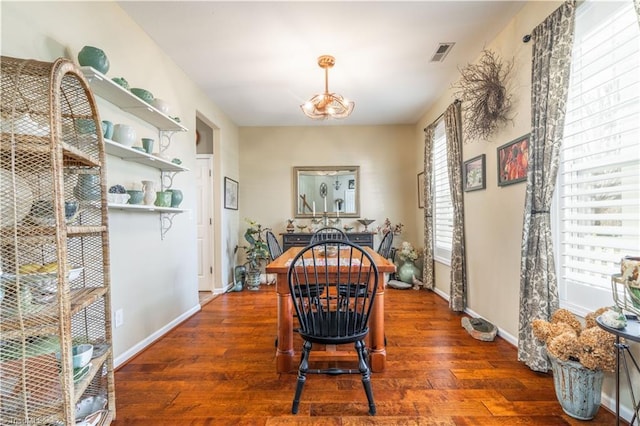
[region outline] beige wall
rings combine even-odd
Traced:
[[[468,309],[499,326],[503,335],[512,342],[516,343],[518,327],[520,248],[526,182],[503,187],[497,187],[496,148],[529,132],[530,128],[530,80],[531,44],[522,43],[522,38],[559,6],[560,2],[529,2],[487,48],[497,53],[504,62],[513,59],[514,66],[509,87],[512,94],[513,108],[512,112],[513,122],[493,134],[488,141],[471,140],[464,138],[463,157],[465,161],[481,154],[486,156],[486,189],[464,193],[468,289]],[[422,129],[438,117],[455,98],[453,90],[447,89],[433,107],[427,112],[416,126],[416,131],[420,133],[415,149],[415,153],[421,153],[424,146],[424,137]],[[449,267],[439,264],[436,267],[436,285],[439,293],[449,296]],[[424,228],[420,210],[417,216],[418,226],[421,233]],[[416,168],[422,168],[421,163],[416,163]],[[473,58],[468,61],[473,62],[478,58]]]
[[[85,45],[100,46],[107,54],[112,64],[107,76],[124,76],[133,87],[145,87],[172,105],[172,115],[179,116],[189,131],[174,134],[167,154],[181,159],[186,167],[193,170],[195,163],[195,145],[196,111],[220,129],[220,139],[214,142],[215,186],[214,200],[219,200],[222,192],[221,176],[238,174],[238,129],[227,118],[114,2],[2,2],[2,55],[43,60],[65,57],[75,60],[78,51]],[[114,352],[116,363],[121,363],[180,320],[199,309],[196,274],[195,183],[193,171],[176,175],[173,186],[182,189],[185,195],[183,207],[190,210],[174,217],[172,227],[162,241],[160,237],[160,217],[156,214],[144,214],[113,211],[109,213],[112,290],[112,307],[124,311],[124,325],[114,330]],[[219,283],[229,283],[233,252],[237,237],[237,212],[224,211],[220,203],[215,202],[216,249],[215,278]],[[107,165],[108,185],[119,183],[129,187],[145,179],[160,180],[158,171],[109,156]],[[157,129],[145,124],[103,100],[97,99],[101,117],[116,122],[135,125],[139,137],[158,137]]]
[[[400,237],[415,244],[421,242],[417,235],[414,217],[417,206],[417,185],[413,145],[415,138],[413,126],[321,126],[317,127],[282,127],[240,128],[240,135],[240,183],[239,206],[241,222],[238,231],[242,234],[246,228],[245,217],[255,220],[278,233],[285,232],[286,220],[293,217],[293,189],[292,170],[294,166],[326,166],[355,165],[360,166],[360,182],[361,216],[376,220],[370,227],[382,225],[387,216],[393,224],[400,222],[406,225],[403,233]],[[342,219],[343,224],[351,223],[360,229],[356,219]],[[310,223],[309,219],[298,219],[296,223]]]

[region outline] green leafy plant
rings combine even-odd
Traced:
[[[248,271],[259,271],[264,264],[270,259],[268,247],[264,239],[263,234],[266,229],[262,227],[262,225],[246,217],[245,220],[249,225],[245,232],[244,237],[249,245],[247,246],[240,246],[245,250],[246,260],[246,264]]]

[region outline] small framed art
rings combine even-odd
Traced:
[[[498,186],[504,186],[527,180],[527,175],[529,152],[529,145],[530,133],[497,148],[498,180]]]
[[[224,208],[234,210],[238,210],[238,182],[225,176],[224,181]]]
[[[463,187],[465,192],[479,190],[487,188],[486,186],[485,153],[464,162],[463,165]]]

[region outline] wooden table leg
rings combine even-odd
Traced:
[[[370,358],[371,368],[373,372],[384,372],[386,364],[386,352],[384,338],[385,338],[384,325],[384,274],[380,274],[379,279],[379,285],[374,304],[369,321],[370,329],[369,333],[370,343]]]
[[[287,373],[295,370],[293,342],[293,320],[291,300],[288,285],[286,281],[286,274],[277,274],[276,284],[277,300],[277,336],[276,367],[278,373]]]

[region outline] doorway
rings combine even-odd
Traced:
[[[196,180],[196,189],[197,205],[196,209],[198,272],[198,292],[206,297],[215,293],[214,248],[214,155],[213,149],[214,128],[197,116],[196,121],[196,166],[194,172]]]

